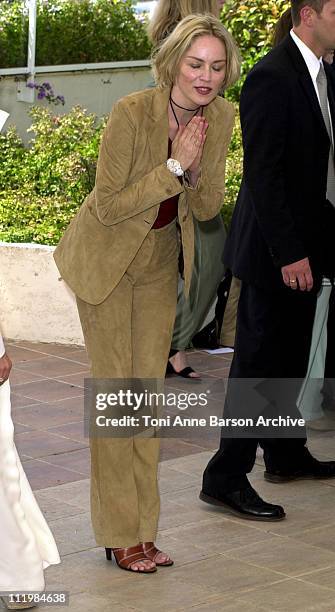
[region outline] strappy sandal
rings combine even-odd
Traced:
[[[122,548],[105,548],[107,560],[112,561],[112,552],[113,552],[115,560],[119,568],[124,570],[131,571],[135,573],[153,573],[157,571],[157,567],[149,568],[137,569],[133,569],[133,564],[145,561],[150,560],[144,553],[142,545],[138,543],[138,545],[132,547]]]
[[[163,551],[161,551],[155,546],[154,542],[146,542],[142,544],[143,548],[143,551],[146,557],[152,561],[158,566],[167,566],[165,567],[171,566],[174,564],[173,560],[168,557],[168,558],[165,562],[161,562],[157,561],[157,556]]]
[[[189,366],[186,367],[179,371],[176,370],[173,366],[170,361],[168,361],[166,370],[166,374],[171,374],[185,378],[191,379],[196,381],[200,380],[200,376],[191,376],[192,373],[196,373],[194,369]]]

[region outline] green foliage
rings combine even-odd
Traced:
[[[2,162],[0,166],[0,240],[11,242],[33,242],[47,244],[57,244],[64,230],[86,196],[94,185],[95,167],[104,121],[97,124],[95,116],[78,107],[73,108],[70,113],[60,116],[54,116],[48,108],[34,107],[31,112],[33,120],[31,131],[35,134],[28,147],[24,147],[20,139],[13,128],[0,137],[0,158]]]
[[[36,59],[36,65],[52,65],[144,59],[150,56],[150,46],[146,33],[145,25],[135,17],[131,0],[38,0]],[[0,67],[26,66],[28,18],[21,1],[0,0]]]
[[[5,134],[0,135],[0,222],[0,240],[10,242],[30,242],[53,245],[57,244],[68,224],[94,185],[96,163],[101,136],[106,120],[97,123],[95,115],[89,114],[80,107],[74,107],[70,113],[55,117],[49,109],[36,106],[31,109],[33,137],[28,147],[24,147],[14,128],[10,128]],[[240,125],[237,118],[229,153],[227,165],[226,194],[222,212],[225,223],[229,225],[238,192],[242,169],[242,155]]]
[[[226,170],[226,190],[222,212],[223,219],[226,227],[229,227],[241,182],[243,166],[243,155],[241,130],[238,112],[228,154]]]
[[[231,88],[227,97],[233,100],[238,101],[240,90],[245,77],[256,62],[268,52],[271,48],[275,25],[278,20],[285,10],[290,6],[290,2],[286,0],[227,0],[222,12],[222,20],[233,36],[239,47],[242,57],[242,78],[236,86]]]

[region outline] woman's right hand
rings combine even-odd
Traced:
[[[10,359],[6,353],[0,358],[0,387],[8,378],[12,367],[12,363]]]
[[[180,126],[176,136],[173,141],[171,151],[171,157],[179,162],[183,170],[186,171],[191,166],[198,155],[201,148],[202,148],[206,138],[206,132],[208,125],[205,118],[196,116],[192,118],[192,119],[186,127]]]

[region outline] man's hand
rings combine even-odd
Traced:
[[[0,387],[8,378],[12,367],[12,363],[10,359],[6,353],[0,358]]]
[[[289,287],[294,290],[300,289],[302,291],[310,291],[313,286],[313,278],[308,257],[288,265],[282,267],[281,270],[284,283]]]

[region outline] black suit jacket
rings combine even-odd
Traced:
[[[335,210],[326,199],[326,185],[330,142],[312,80],[305,62],[297,46],[289,34],[282,43],[263,58],[250,72],[242,89],[240,107],[244,154],[244,169],[243,178],[225,249],[225,263],[238,278],[257,286],[272,290],[285,288],[281,274],[281,267],[309,256],[314,278],[314,289],[319,290],[322,274],[333,274],[335,267],[335,248],[330,248],[335,242]],[[328,82],[328,95],[335,135],[335,76],[333,70],[325,64]]]

